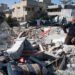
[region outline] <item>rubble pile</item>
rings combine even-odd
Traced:
[[[17,74],[18,75],[35,75],[33,74],[38,75],[75,75],[75,46],[73,45],[66,45],[64,42],[66,35],[60,27],[42,27],[38,29],[37,28],[29,27],[28,29],[24,29],[24,30],[17,34],[18,36],[15,41],[11,48],[10,48],[5,51],[4,50],[4,54],[6,53],[10,60],[7,61],[8,65],[7,64],[7,68],[9,64],[11,67],[12,65],[16,66],[14,67]],[[17,64],[13,64],[13,62],[15,63]],[[13,71],[12,69],[12,71],[11,74]],[[8,36],[10,36],[9,34]],[[12,68],[13,70],[13,67]]]
[[[40,53],[33,56],[30,56],[28,60],[32,63],[36,63],[40,65],[42,68],[42,69],[45,68],[46,71],[48,71],[43,74],[42,75],[46,74],[44,75],[51,75],[49,74],[54,75],[65,75],[63,74],[68,75],[74,75],[75,73],[75,47],[73,46],[62,45],[60,46],[55,47],[52,51],[48,52],[50,51],[43,51]]]
[[[11,48],[12,42],[11,29],[7,23],[7,21],[6,23],[5,21],[1,23],[0,26],[0,50],[5,50],[9,48],[10,46]]]
[[[66,35],[60,27],[42,27],[38,29],[34,28],[25,29],[25,31],[22,31],[24,32],[20,34],[22,38],[23,37],[25,36],[27,39],[28,40],[32,43],[36,42],[38,45],[43,45],[44,49],[44,50],[48,50],[51,46],[52,45],[55,43],[59,43],[60,41],[61,44],[64,43],[64,42]],[[31,42],[31,40],[32,40],[32,41]]]
[[[31,31],[33,32],[30,31],[31,36],[29,36],[33,38],[28,38],[30,37],[26,38],[30,40],[28,41],[32,41],[29,39],[33,39],[34,43],[36,41],[37,44],[35,45],[38,45],[39,49],[41,52],[38,53],[29,57],[29,60],[28,58],[27,63],[35,64],[39,64],[42,68],[41,67],[42,72],[42,75],[65,75],[63,74],[67,75],[71,75],[75,74],[74,69],[75,69],[74,65],[75,67],[75,47],[71,45],[72,46],[64,44],[64,39],[65,41],[66,34],[64,34],[63,30],[61,28],[57,27],[51,28],[50,26],[48,33],[45,34],[41,36],[42,35],[38,35],[41,33],[44,28],[33,30]],[[33,37],[36,36],[38,37]]]

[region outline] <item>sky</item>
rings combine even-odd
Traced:
[[[14,4],[14,2],[18,2],[20,0],[0,0],[0,3],[3,3],[8,4],[9,7],[13,5],[11,4]]]
[[[14,2],[18,2],[20,0],[0,0],[0,3],[4,3],[8,4],[9,7],[11,7]],[[52,0],[52,2],[58,4],[60,0]],[[75,3],[75,0],[73,0],[74,1]]]
[[[52,0],[52,2],[57,4],[59,3],[61,2],[58,2],[62,0]],[[75,0],[71,0],[74,2],[75,2]]]

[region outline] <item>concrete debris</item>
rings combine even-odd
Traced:
[[[67,70],[63,71],[62,70],[58,70],[57,73],[57,75],[75,75],[75,71],[71,70]]]
[[[44,51],[42,46],[39,42],[39,45],[40,51]]]
[[[7,23],[7,22],[4,21],[4,22],[0,24],[0,50],[5,50],[10,47],[11,47],[12,43],[11,30],[11,29]]]
[[[20,69],[24,71],[22,71],[25,75],[27,72],[27,75],[32,75],[30,74],[35,75],[33,74],[42,75],[65,75],[63,74],[68,75],[75,75],[74,70],[75,72],[75,46],[73,45],[66,45],[64,42],[66,35],[60,27],[42,27],[38,29],[39,28],[31,27],[30,27],[26,29],[24,28],[23,27],[21,31],[19,31],[19,28],[13,28],[12,32],[13,30],[14,34],[12,34],[17,36],[13,36],[11,37],[14,37],[14,41],[15,40],[12,46],[10,47],[12,48],[5,48],[6,50],[7,51],[4,51],[4,56],[5,54],[6,53],[8,57],[13,58],[11,59],[18,63],[16,65],[16,66],[22,68]],[[11,36],[11,35],[11,30],[5,28],[4,30],[6,31],[1,35],[0,35],[2,40],[4,41],[0,40],[5,44],[6,44],[4,40],[4,38],[9,39],[7,38]],[[3,32],[3,30],[1,30],[0,29],[0,34],[1,32],[1,31]],[[1,45],[3,44],[0,41]],[[5,34],[9,34],[7,35],[5,35]],[[10,59],[9,62],[11,61]],[[4,33],[4,35],[3,37],[3,35]],[[5,47],[7,46],[3,46]]]

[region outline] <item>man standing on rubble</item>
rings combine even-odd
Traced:
[[[69,28],[69,30],[67,34],[67,36],[65,40],[65,43],[69,45],[75,45],[75,16],[72,20],[72,24]]]
[[[68,28],[67,23],[67,21],[65,17],[64,16],[61,22],[61,25],[64,32],[65,33],[67,33],[67,30],[66,29]]]

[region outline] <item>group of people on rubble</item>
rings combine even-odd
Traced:
[[[61,25],[63,29],[63,30],[67,35],[65,39],[65,44],[70,45],[75,45],[75,17],[74,17],[71,22],[70,25],[67,25],[66,20],[66,18],[63,18],[62,23],[62,25]],[[66,29],[68,28],[68,33]]]

